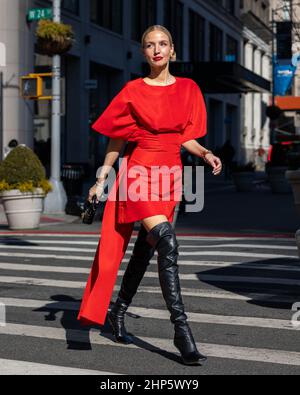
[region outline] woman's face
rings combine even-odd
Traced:
[[[144,55],[147,61],[151,67],[161,67],[165,65],[169,62],[170,58],[173,53],[174,49],[173,45],[171,46],[168,36],[162,31],[157,30],[147,34],[144,44]]]

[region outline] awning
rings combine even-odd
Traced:
[[[281,110],[288,111],[300,111],[300,97],[292,96],[276,96],[275,99],[275,103]]]
[[[188,62],[177,62],[173,63],[170,63],[170,72],[176,75],[191,78],[197,82],[204,93],[270,93],[271,89],[271,82],[249,70],[237,63],[231,62],[200,62],[196,63]]]

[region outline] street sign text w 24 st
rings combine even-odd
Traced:
[[[29,22],[36,21],[43,19],[52,19],[53,17],[52,9],[50,8],[35,8],[29,10],[27,16]]]

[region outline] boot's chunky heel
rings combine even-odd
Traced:
[[[124,323],[124,319],[127,308],[128,310],[128,305],[120,300],[121,299],[117,299],[116,303],[108,314],[108,320],[111,326],[116,342],[122,343],[125,344],[129,344],[133,342],[133,338],[127,332]]]
[[[207,358],[198,351],[190,328],[187,322],[187,316],[184,310],[184,305],[182,300],[177,261],[178,257],[178,244],[174,230],[170,222],[163,222],[151,229],[147,236],[147,241],[158,251],[158,267],[159,279],[162,292],[167,307],[170,313],[170,319],[174,326],[175,333],[174,338],[174,345],[180,352],[184,363],[190,365],[199,362],[204,362]]]

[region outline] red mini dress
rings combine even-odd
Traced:
[[[206,109],[202,94],[198,86],[193,80],[188,78],[176,77],[176,82],[166,86],[149,85],[141,78],[128,82],[92,126],[94,130],[111,138],[117,138],[136,143],[126,162],[127,171],[122,181],[122,200],[117,202],[117,222],[122,223],[129,223],[160,214],[169,217],[174,211],[176,205],[181,198],[180,189],[182,185],[181,181],[182,165],[180,154],[181,145],[186,141],[201,137],[206,134]],[[170,179],[169,185],[164,177],[166,185],[162,186],[163,174]],[[161,169],[161,175],[155,172],[155,167]],[[137,177],[139,177],[138,184],[142,187],[143,192],[138,188]]]
[[[166,86],[157,86],[149,85],[141,78],[128,82],[114,98],[102,114],[92,126],[94,130],[111,138],[123,139],[129,142],[115,182],[110,192],[106,203],[102,221],[101,235],[90,274],[87,282],[79,312],[78,317],[82,325],[99,324],[104,324],[120,266],[132,234],[135,221],[157,215],[165,215],[170,223],[173,219],[175,206],[181,198],[175,185],[181,185],[182,181],[181,173],[182,167],[180,152],[181,145],[187,141],[202,137],[206,134],[206,123],[207,119],[205,103],[200,88],[191,78],[176,77],[176,82]],[[175,169],[174,176],[169,177],[169,190],[165,197],[165,191],[162,187],[162,178],[152,174],[153,165],[159,168]],[[141,196],[139,189],[133,188],[137,180],[144,192]],[[129,200],[125,195],[130,191]],[[157,188],[150,187],[156,184]],[[142,169],[139,174],[138,168]]]

